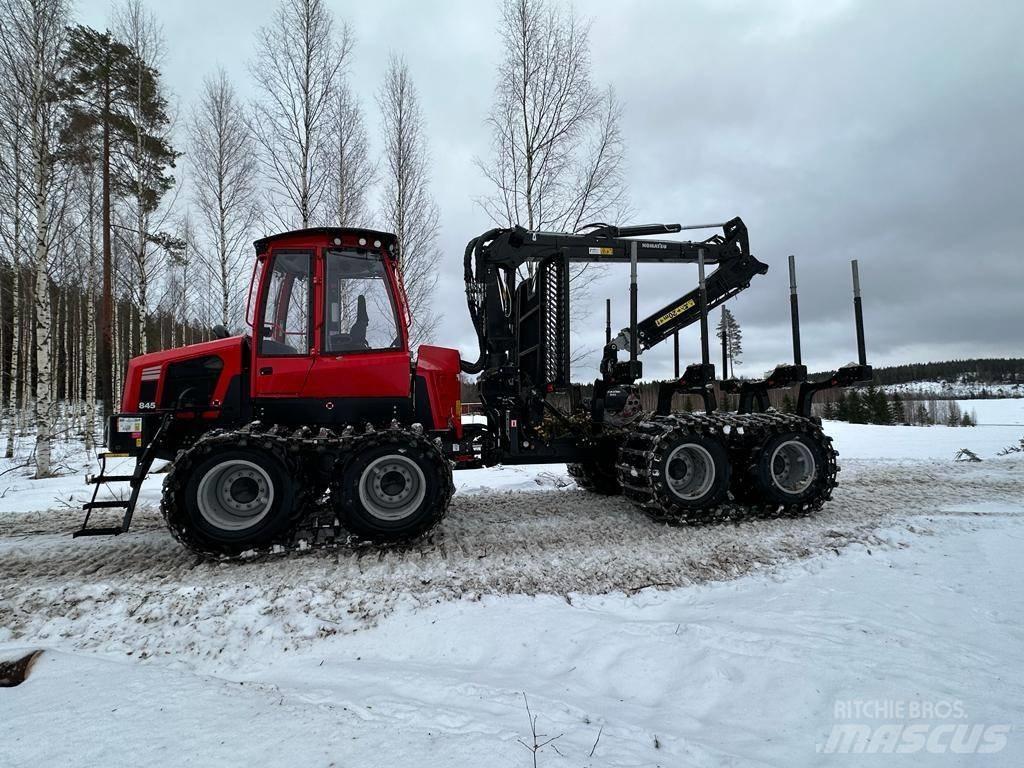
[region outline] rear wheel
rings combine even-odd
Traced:
[[[682,414],[650,419],[631,428],[622,449],[617,475],[627,497],[641,506],[656,520],[672,523],[695,523],[713,520],[729,489],[731,470],[728,454],[720,434]]]
[[[446,513],[453,491],[452,471],[449,462],[432,442],[411,430],[390,429],[361,436],[352,447],[350,456],[339,469],[338,478],[332,486],[333,505],[343,526],[358,537],[382,542],[407,540],[423,533],[433,527]]]
[[[291,465],[284,451],[272,441],[264,445],[254,444],[250,436],[235,441],[230,434],[202,440],[176,458],[165,481],[161,511],[172,533],[188,547],[204,554],[233,555],[283,542],[304,504],[305,492],[297,468]]]
[[[830,492],[828,467],[827,446],[823,444],[823,435],[798,431],[787,431],[769,438],[759,449],[751,471],[754,489],[757,497],[770,503],[791,506],[816,502]]]
[[[681,434],[675,436],[661,451],[652,480],[657,486],[656,490],[664,509],[669,512],[678,512],[691,516],[716,505],[723,499],[729,487],[730,468],[727,453],[721,442],[715,438],[697,434]]]

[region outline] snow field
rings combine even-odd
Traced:
[[[86,459],[70,445],[61,460],[76,474],[35,482],[10,463],[0,473],[0,659],[37,647],[47,648],[25,685],[0,691],[0,766],[191,765],[532,765],[524,693],[545,737],[561,736],[538,754],[538,765],[634,766],[860,765],[865,757],[819,754],[837,720],[836,709],[848,701],[960,701],[969,724],[1018,724],[1024,711],[1024,639],[1019,551],[1024,540],[1024,455],[995,456],[1024,435],[1024,427],[885,427],[828,422],[843,468],[834,500],[814,517],[685,528],[658,526],[623,500],[577,492],[560,465],[460,471],[450,515],[430,537],[406,548],[352,548],[236,564],[203,563],[180,548],[163,528],[157,509],[161,476],[149,478],[133,532],[117,538],[72,540],[68,534],[78,523]],[[1004,749],[992,755],[908,754],[877,756],[886,765],[1021,765],[1024,734],[1011,730]],[[972,449],[985,460],[977,465],[951,461],[958,448]]]

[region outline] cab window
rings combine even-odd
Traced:
[[[261,320],[259,350],[263,355],[305,355],[310,353],[311,331],[310,301],[311,285],[311,253],[305,252],[277,252],[273,256],[260,315]]]
[[[329,249],[325,256],[325,326],[324,353],[339,353],[399,349],[401,344],[393,299],[380,254]]]

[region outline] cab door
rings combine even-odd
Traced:
[[[394,415],[396,409],[411,408],[411,365],[407,342],[407,331],[399,314],[394,290],[395,278],[380,252],[338,248],[325,250],[319,267],[321,271],[318,281],[323,287],[322,320],[319,326],[317,353],[303,390],[303,397],[331,400],[332,420],[347,421],[363,418],[375,421],[377,416]]]
[[[314,360],[313,333],[313,251],[304,249],[272,251],[265,276],[264,285],[254,324],[254,363],[252,369],[252,392],[254,397],[298,397],[302,392]]]

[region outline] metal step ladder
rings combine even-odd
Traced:
[[[132,474],[123,475],[107,474],[107,460],[130,457],[127,453],[106,452],[99,454],[100,468],[99,474],[86,476],[86,483],[95,485],[91,500],[82,506],[86,514],[81,528],[73,533],[73,537],[116,535],[127,532],[130,526],[142,484],[148,474],[154,460],[156,447],[169,419],[164,418],[143,452],[136,457],[136,465]],[[88,528],[89,522],[92,512],[97,509],[125,509],[120,526]],[[97,500],[100,488],[111,484],[129,482],[130,492],[127,498]]]

